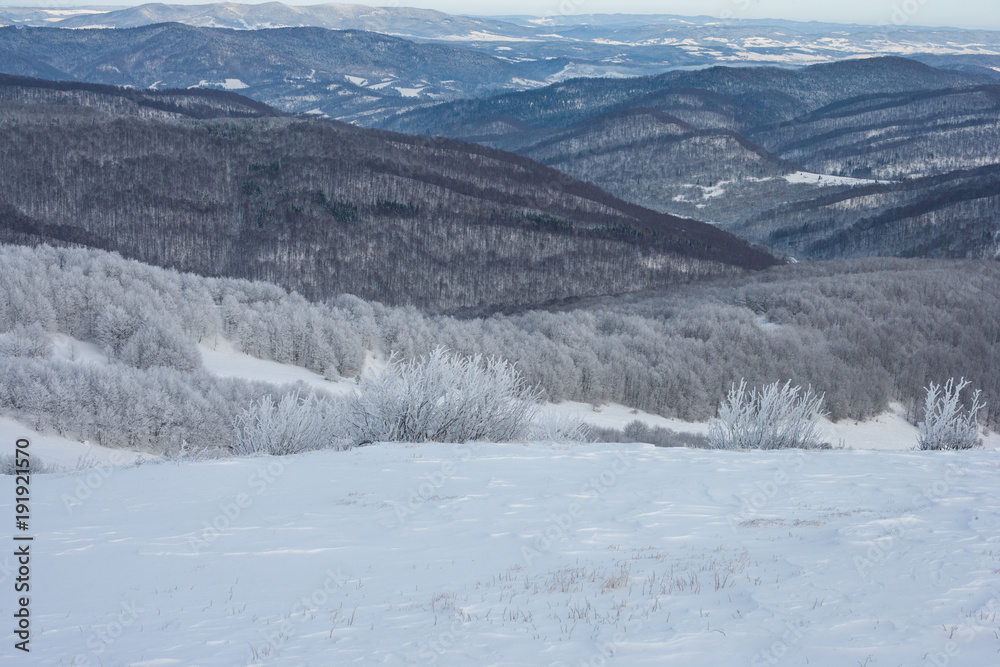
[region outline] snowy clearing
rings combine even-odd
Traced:
[[[229,90],[237,90],[244,89],[250,86],[239,79],[235,78],[226,78],[223,83],[219,84],[223,89]]]
[[[892,404],[889,411],[869,421],[842,420],[835,423],[826,418],[822,420],[820,430],[821,439],[836,448],[860,450],[909,451],[916,449],[918,428],[906,421],[904,408],[899,404]],[[586,403],[568,401],[564,403],[543,405],[538,421],[579,421],[592,426],[621,429],[632,421],[637,420],[651,427],[661,427],[681,433],[708,435],[708,422],[688,422],[647,413],[616,404],[604,404],[597,406]],[[1000,449],[1000,433],[992,432],[983,436],[984,449]]]
[[[1000,455],[996,452],[710,452],[636,445],[423,445],[375,445],[347,452],[319,452],[293,457],[153,465],[109,471],[92,486],[85,474],[32,477],[33,506],[32,653],[18,665],[341,665],[377,662],[386,665],[844,665],[997,664],[1000,601]],[[4,493],[1,512],[12,516],[12,493]],[[13,658],[10,636],[0,655]]]
[[[426,88],[418,88],[394,87],[399,93],[403,97],[419,97],[421,92]]]
[[[783,176],[789,183],[796,184],[804,184],[820,186],[850,186],[869,185],[877,183],[878,181],[866,179],[862,179],[804,172],[801,171]]]
[[[260,359],[241,352],[229,341],[220,336],[198,346],[204,369],[219,377],[238,378],[263,381],[281,385],[302,382],[309,386],[336,394],[350,393],[356,384],[349,380],[331,381],[326,379],[321,375],[295,365]]]

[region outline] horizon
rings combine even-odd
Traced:
[[[803,5],[792,0],[714,0],[707,2],[691,0],[550,0],[542,6],[529,0],[499,0],[482,4],[479,11],[469,12],[467,3],[456,0],[420,0],[392,1],[378,0],[374,2],[343,2],[338,4],[384,7],[428,9],[454,15],[497,18],[519,16],[543,18],[565,16],[606,15],[669,15],[688,18],[709,17],[724,20],[764,20],[830,23],[846,25],[886,26],[999,31],[1000,27],[1000,10],[994,0],[956,0],[946,3],[936,0],[844,0],[838,3],[811,4]],[[55,11],[85,7],[121,9],[149,4],[187,5],[222,4],[195,0],[184,0],[161,3],[133,2],[109,3],[63,0],[57,3],[0,3],[4,7],[28,7]],[[297,2],[293,0],[282,4],[294,6],[308,6],[331,4],[324,2]],[[230,3],[246,5],[267,4],[263,1]]]

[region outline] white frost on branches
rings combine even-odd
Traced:
[[[528,386],[514,365],[500,358],[477,355],[469,357],[455,355],[438,346],[429,356],[404,362],[394,356],[385,370],[377,376],[364,378],[361,383],[361,391],[348,399],[344,417],[351,440],[358,444],[372,442],[456,442],[479,441],[507,442],[523,436],[537,412],[540,395],[539,389]]]
[[[761,389],[748,389],[745,381],[741,381],[738,387],[734,384],[718,409],[718,416],[709,422],[709,443],[712,448],[732,450],[739,449],[777,449],[798,448],[807,449],[820,447],[818,428],[824,414],[821,410],[823,396],[814,394],[810,387],[803,394],[800,386],[792,387],[789,380],[783,387],[777,382],[765,386]]]
[[[949,379],[943,386],[930,382],[926,389],[925,410],[924,420],[918,424],[918,445],[921,450],[962,450],[982,447],[982,440],[979,436],[978,412],[984,408],[985,404],[980,402],[980,390],[973,392],[970,408],[964,409],[960,402],[960,393],[971,383],[963,378],[956,384],[954,378]]]
[[[240,456],[265,455],[285,455],[323,448],[340,448],[339,425],[335,410],[331,402],[312,393],[304,397],[297,392],[285,394],[277,404],[269,395],[254,403],[234,420],[235,437],[231,445],[233,453]]]

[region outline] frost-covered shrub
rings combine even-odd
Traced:
[[[341,429],[333,403],[312,393],[304,397],[297,391],[284,395],[277,404],[269,395],[255,402],[234,420],[235,435],[231,447],[234,454],[244,456],[264,454],[277,455],[287,455],[322,448],[343,448]]]
[[[986,406],[980,400],[980,391],[976,390],[972,395],[971,404],[968,408],[963,407],[960,401],[960,393],[971,383],[963,378],[956,384],[953,377],[942,386],[931,382],[926,389],[925,412],[924,420],[918,424],[918,442],[920,450],[960,450],[977,448],[983,445],[979,433],[978,413]]]
[[[816,448],[822,446],[818,434],[818,426],[824,414],[821,410],[823,396],[813,394],[811,387],[803,393],[801,386],[791,387],[791,381],[782,386],[777,382],[765,386],[761,389],[748,389],[745,380],[739,386],[733,385],[725,401],[720,404],[717,417],[709,422],[709,445],[716,449],[759,449]]]
[[[352,441],[358,444],[372,442],[421,442],[510,441],[524,436],[537,411],[540,391],[527,385],[513,364],[499,358],[467,357],[452,354],[441,346],[427,356],[407,362],[394,357],[382,374],[362,379],[360,392],[347,400],[345,419]]]

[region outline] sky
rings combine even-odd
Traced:
[[[400,0],[396,3],[383,1],[370,4],[422,7],[457,14],[496,15],[526,14],[535,15],[604,13],[650,13],[710,16],[747,19],[778,18],[800,21],[822,21],[876,25],[895,24],[933,26],[949,26],[986,29],[1000,29],[1000,0],[825,0],[821,1],[785,0],[483,0],[471,4],[466,0]]]
[[[473,2],[466,0],[335,0],[347,4],[418,7],[456,14],[483,16],[525,15],[542,16],[599,13],[672,14],[691,16],[703,15],[739,19],[780,19],[877,25],[947,26],[976,29],[1000,30],[1000,0],[685,0],[480,0]],[[0,5],[56,8],[84,5],[143,5],[141,0],[0,0]],[[202,4],[226,0],[160,0],[170,4]],[[279,0],[291,5],[319,4],[325,0]],[[266,0],[252,0],[246,4],[256,4]]]

